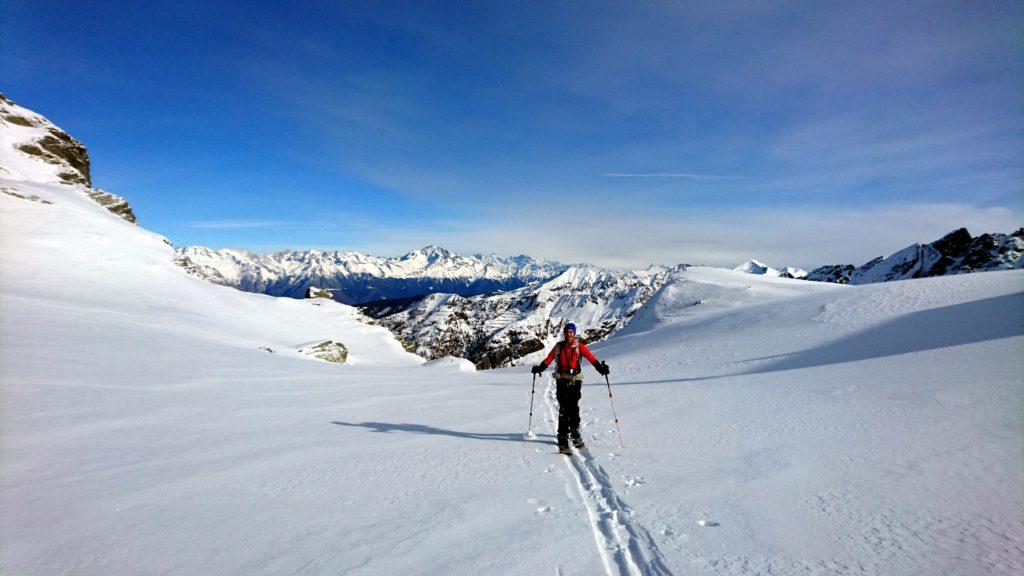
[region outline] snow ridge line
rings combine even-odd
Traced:
[[[590,521],[591,527],[608,576],[673,576],[665,564],[655,543],[646,529],[630,519],[632,511],[615,492],[607,472],[588,454],[577,451],[573,457],[566,459],[567,466],[571,469]],[[556,406],[555,383],[554,378],[549,378],[544,393],[544,399],[552,419],[547,425],[551,432],[552,421],[557,423],[558,413]]]

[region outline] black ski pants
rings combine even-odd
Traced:
[[[581,398],[581,388],[582,382],[559,378],[556,382],[556,399],[559,405],[559,413],[557,433],[557,441],[560,446],[566,446],[570,437],[574,439],[580,439],[580,425],[579,402]]]

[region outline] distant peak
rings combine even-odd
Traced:
[[[779,271],[755,259],[751,259],[740,265],[734,268],[733,270],[752,274],[772,276],[779,276]]]
[[[446,258],[454,256],[456,255],[445,248],[435,245],[428,245],[412,251],[405,255],[408,257],[412,257],[420,255],[430,258]]]

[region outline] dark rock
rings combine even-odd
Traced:
[[[111,212],[129,222],[136,223],[136,218],[128,202],[122,197],[97,189],[93,189],[87,192],[91,198]]]
[[[853,265],[826,265],[813,270],[803,279],[808,280],[845,284],[849,283],[851,275],[855,268]]]

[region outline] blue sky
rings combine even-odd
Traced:
[[[144,226],[167,235],[176,244],[251,248],[340,248],[394,256],[428,243],[458,251],[529,255],[621,267],[686,262],[733,266],[752,256],[777,266],[858,263],[966,225],[972,232],[1009,232],[1024,224],[1024,7],[1018,2],[952,2],[415,3],[1,2],[5,32],[0,40],[0,92],[47,116],[90,147],[95,185],[128,197]]]

